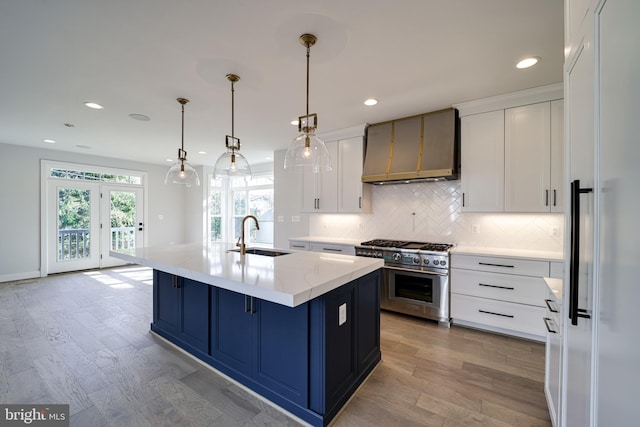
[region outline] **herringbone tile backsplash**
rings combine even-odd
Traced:
[[[481,214],[461,213],[462,195],[459,181],[443,181],[406,184],[377,185],[372,187],[372,214],[336,214],[310,215],[309,230],[311,236],[320,236],[366,240],[374,238],[405,239],[424,241],[452,242],[458,245],[553,251],[561,252],[563,248],[563,239],[564,220],[562,214]]]

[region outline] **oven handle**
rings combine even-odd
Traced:
[[[448,272],[446,273],[431,271],[432,270],[412,269],[404,268],[393,266],[389,266],[385,265],[383,268],[385,269],[401,271],[409,272],[422,273],[429,275],[440,276],[445,276],[445,277],[449,275]]]

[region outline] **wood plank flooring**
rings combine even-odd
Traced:
[[[0,283],[0,403],[70,403],[71,426],[295,426],[299,423],[165,343],[150,332],[152,294],[150,269],[133,266],[56,275],[36,280]],[[459,327],[443,328],[424,320],[383,312],[381,338],[383,361],[334,421],[332,426],[551,426],[543,391],[544,365],[544,345]]]

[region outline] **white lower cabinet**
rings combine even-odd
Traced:
[[[546,329],[541,320],[545,315],[544,301],[547,296],[547,287],[542,278],[549,276],[549,261],[543,261],[503,257],[451,254],[451,315],[453,323],[465,325],[507,334],[543,341],[546,335]]]
[[[330,242],[321,242],[305,240],[289,239],[289,248],[291,249],[304,251],[304,250],[316,252],[322,252],[338,254],[355,255],[355,244],[346,244]]]
[[[554,427],[559,426],[561,390],[562,362],[562,328],[561,301],[557,299],[553,293],[549,291],[548,296],[545,300],[547,309],[543,320],[547,329],[546,341],[545,364],[545,381],[544,390],[549,410],[551,420]]]

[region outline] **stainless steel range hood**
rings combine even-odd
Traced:
[[[451,180],[458,179],[459,161],[459,144],[460,138],[458,113],[456,109],[451,108],[430,113],[371,125],[367,128],[367,141],[362,182],[376,184],[391,182],[397,183],[423,181],[432,181],[444,179]]]

